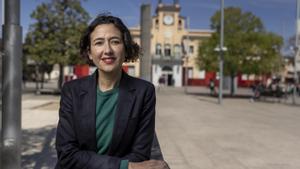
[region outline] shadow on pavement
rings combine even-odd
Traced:
[[[55,147],[55,142],[56,126],[47,126],[47,127],[36,129],[28,129],[22,131],[22,169],[40,169],[42,168],[47,169],[54,168],[57,159]]]
[[[292,102],[292,96],[289,96],[289,98],[284,98],[268,97],[263,97],[260,99],[255,101],[266,103],[269,104],[273,104],[278,103],[276,104],[281,104],[289,106],[293,106],[300,107],[300,105],[299,101],[294,104]],[[299,100],[299,96],[297,99]]]
[[[292,100],[292,96],[290,96],[287,98],[268,97],[261,97],[260,99],[252,100],[253,96],[252,94],[242,93],[238,93],[233,95],[226,93],[224,93],[223,96],[224,99],[228,98],[229,99],[249,99],[249,101],[252,101],[270,104],[281,104],[290,106],[294,106],[299,107],[300,105],[299,103],[293,104],[291,100]],[[210,100],[210,98],[213,98],[218,99],[218,94],[211,95],[210,93],[202,92],[186,92],[187,95],[196,96],[203,96],[198,98],[198,100],[199,100],[212,103],[218,103],[213,100]],[[299,100],[299,96],[297,99]]]
[[[227,94],[223,94],[223,98],[233,98],[244,99],[248,99],[252,97],[252,95],[248,94],[233,94],[235,95]],[[211,95],[210,93],[192,92],[187,92],[188,95],[203,96],[209,97],[213,97],[217,98],[218,96],[218,94]]]
[[[198,100],[209,103],[218,104],[217,100],[213,99],[215,100],[212,100],[206,97],[201,97],[197,98]]]

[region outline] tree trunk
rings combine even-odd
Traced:
[[[231,79],[230,77],[231,81],[230,94],[232,97],[235,93],[235,74],[233,73],[230,75]]]
[[[64,73],[63,68],[64,68],[63,64],[59,64],[59,73],[58,86],[58,90],[61,91],[63,82],[64,78],[63,80],[64,76]]]
[[[38,95],[39,91],[39,81],[38,83],[39,79],[39,73],[38,68],[39,70],[39,66],[37,63],[35,66],[35,76],[36,88],[36,92]]]
[[[44,71],[42,71],[42,75],[41,79],[42,77],[41,84],[41,89],[45,88],[44,87]]]

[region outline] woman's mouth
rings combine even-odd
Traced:
[[[109,57],[105,58],[100,59],[106,64],[113,64],[115,62],[116,58],[112,57]]]

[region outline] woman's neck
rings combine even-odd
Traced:
[[[103,91],[107,91],[113,89],[119,82],[120,81],[122,72],[121,71],[114,73],[106,73],[99,70],[98,71],[98,85],[100,90]]]

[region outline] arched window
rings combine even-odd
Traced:
[[[157,55],[161,55],[162,53],[161,49],[162,51],[161,46],[161,44],[159,42],[157,45],[156,43],[156,47],[155,54]]]
[[[181,54],[181,48],[179,44],[176,44],[174,47],[174,51],[175,57],[179,57]]]
[[[191,45],[189,47],[189,53],[192,54],[194,53],[194,47],[195,46]]]
[[[169,66],[164,66],[162,69],[162,71],[167,72],[172,72],[173,71],[171,67]]]
[[[165,44],[164,52],[165,56],[171,56],[171,45],[169,44]]]
[[[179,30],[182,29],[182,20],[180,18],[178,21],[178,28]]]

